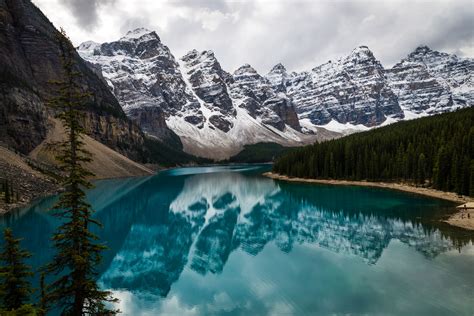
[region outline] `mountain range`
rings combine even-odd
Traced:
[[[214,52],[192,50],[180,58],[176,58],[155,32],[142,28],[128,32],[116,41],[105,43],[86,42],[77,47],[78,53],[74,58],[84,92],[90,95],[84,108],[85,115],[83,124],[93,146],[103,148],[91,141],[101,143],[137,162],[162,164],[187,163],[200,160],[191,155],[220,160],[234,156],[247,145],[276,143],[288,147],[299,146],[391,123],[396,121],[445,112],[473,105],[474,93],[472,73],[474,63],[472,58],[460,58],[454,55],[434,51],[422,45],[391,68],[384,68],[367,46],[357,47],[347,56],[299,73],[287,71],[282,64],[277,64],[266,74],[260,74],[251,66],[246,63],[231,73],[223,69]],[[29,0],[5,0],[0,2],[0,139],[0,145],[10,148],[24,155],[31,154],[35,148],[50,148],[51,141],[59,137],[53,133],[62,129],[54,124],[54,111],[46,105],[54,92],[51,82],[63,80],[58,44],[59,32],[41,11]],[[37,152],[38,157],[45,156]]]
[[[127,115],[149,135],[164,140],[169,136],[170,130],[178,135],[186,152],[199,156],[215,159],[225,159],[237,153],[247,144],[262,142],[274,142],[286,146],[297,146],[379,126],[402,120],[451,111],[474,105],[474,86],[472,76],[474,59],[434,51],[426,46],[420,46],[391,68],[385,69],[366,45],[357,47],[347,56],[299,73],[287,71],[281,63],[274,66],[268,74],[262,75],[247,63],[231,73],[224,70],[213,52],[192,50],[180,58],[176,58],[155,32],[142,28],[138,28],[129,32],[117,41],[106,43],[85,42],[77,48],[79,53],[110,88]]]

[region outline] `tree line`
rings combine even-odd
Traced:
[[[278,159],[273,166],[273,172],[294,177],[308,178],[403,182],[429,187],[444,191],[449,191],[464,195],[474,196],[474,107],[409,121],[400,122],[365,132],[354,134],[337,139],[323,142],[297,149]]]
[[[20,239],[16,239],[9,228],[4,230],[4,244],[0,254],[0,315],[44,315],[53,309],[63,315],[110,315],[118,313],[118,310],[110,309],[108,303],[117,302],[108,291],[102,291],[97,284],[97,268],[101,260],[101,252],[106,248],[91,230],[91,226],[101,224],[91,217],[93,213],[90,205],[86,202],[84,190],[92,186],[87,178],[92,175],[83,165],[91,159],[91,154],[85,150],[82,138],[84,131],[81,125],[84,104],[89,95],[82,92],[74,59],[76,53],[72,44],[62,29],[57,38],[59,43],[63,70],[63,81],[53,83],[55,92],[49,103],[64,126],[66,133],[66,140],[62,142],[56,158],[61,168],[63,176],[61,182],[65,190],[51,211],[61,222],[51,239],[56,251],[52,261],[36,272],[41,274],[39,294],[33,296],[34,291],[29,281],[34,272],[25,262],[32,255],[20,247]],[[52,281],[46,285],[45,276],[49,276]]]

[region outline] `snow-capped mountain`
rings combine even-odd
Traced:
[[[274,142],[289,146],[295,146],[333,137],[338,134],[317,128],[309,133],[301,132],[294,106],[285,95],[277,95],[265,79],[254,71],[255,80],[244,71],[237,71],[232,75],[223,70],[212,51],[200,52],[193,50],[177,61],[155,32],[141,28],[129,32],[118,41],[101,44],[87,42],[80,45],[77,51],[95,68],[100,68],[104,78],[128,115],[142,126],[143,130],[151,135],[162,138],[162,132],[168,125],[181,139],[185,151],[200,156],[221,159],[227,158],[241,150],[245,144],[264,142]]]
[[[457,56],[438,52],[432,50],[426,46],[420,46],[399,63],[389,70],[388,75],[392,90],[397,94],[400,105],[405,111],[411,112],[417,115],[427,115],[445,112],[464,107],[474,105],[474,86],[472,74],[474,67],[474,62],[472,58],[458,58]]]
[[[182,78],[177,61],[166,46],[162,44],[157,34],[141,28],[129,32],[123,37],[115,42],[100,44],[88,42],[82,44],[77,48],[82,57],[91,63],[95,69],[100,69],[105,80],[129,117],[138,122],[144,131],[156,137],[161,138],[165,137],[166,127],[165,119],[171,115],[181,115],[185,121],[193,122],[202,121],[203,117],[200,111],[200,105]]]
[[[300,119],[308,119],[313,125],[324,125],[334,120],[343,124],[349,123],[354,125],[361,124],[371,127],[379,125],[385,121],[388,117],[399,118],[403,117],[397,98],[389,86],[385,75],[385,71],[381,64],[366,46],[361,46],[352,51],[350,55],[335,62],[329,62],[314,68],[310,71],[295,75],[286,80],[287,95],[294,100]]]
[[[391,69],[385,69],[366,45],[358,47],[347,56],[300,73],[288,73],[283,64],[276,64],[268,74],[262,76],[247,63],[231,73],[223,69],[212,51],[202,51],[193,50],[177,60],[155,32],[141,28],[129,32],[117,41],[101,44],[87,41],[78,47],[78,51],[96,72],[102,75],[128,115],[140,124],[147,133],[163,139],[169,128],[180,137],[185,151],[200,156],[218,159],[224,159],[238,152],[246,144],[262,142],[274,142],[289,146],[297,146],[359,130],[364,130],[401,120],[448,111],[474,105],[474,87],[472,77],[473,59],[433,51],[424,45],[419,47]]]

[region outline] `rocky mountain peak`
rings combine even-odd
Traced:
[[[222,69],[213,52],[209,50],[199,52],[194,49],[181,58],[182,63],[182,69],[186,78],[195,94],[213,110],[221,112],[209,117],[214,126],[226,132],[232,127],[231,123],[223,118],[222,115],[228,115],[235,116],[235,113],[232,102],[228,94],[226,83],[230,75]]]
[[[372,51],[367,47],[369,46],[362,45],[352,50],[352,51],[348,57],[346,58],[350,59],[354,59],[355,58],[361,60],[376,60],[374,55]]]
[[[286,71],[287,71],[285,67],[282,63],[280,63],[276,64],[271,70],[270,73],[286,73]]]
[[[262,77],[252,66],[248,64],[244,64],[236,70],[234,72],[232,76],[234,83],[248,90],[248,89],[253,90],[254,93],[260,94],[261,90],[260,88],[262,85],[266,87],[268,84],[267,80]]]
[[[398,104],[397,98],[388,86],[385,76],[385,70],[367,46],[358,46],[347,57],[341,58],[333,62],[328,62],[315,68],[309,73],[304,72],[294,77],[286,84],[288,96],[293,100],[300,118],[307,118],[313,125],[325,125],[334,120],[339,123],[360,124],[367,126],[376,126],[385,121],[388,116],[400,118],[404,115]]]
[[[272,87],[276,92],[280,92],[285,93],[286,91],[286,83],[289,77],[289,76],[285,67],[280,63],[276,64],[271,70],[265,77],[270,83]]]
[[[160,40],[156,33],[143,28],[139,28],[128,32],[125,36],[116,41],[98,45],[92,54],[86,50],[79,49],[79,53],[96,68],[100,69],[109,86],[130,118],[138,122],[146,132],[161,139],[164,126],[164,119],[177,113],[183,115],[184,119],[196,125],[201,125],[204,119],[199,110],[199,103],[186,86],[175,58],[167,47]],[[79,48],[88,48],[88,45],[84,45]]]
[[[412,52],[400,63],[396,65],[392,68],[392,72],[397,71],[400,66],[410,63],[412,67],[423,68],[430,78],[431,82],[437,82],[432,91],[437,94],[437,98],[433,98],[429,105],[426,109],[427,113],[434,113],[445,112],[451,109],[456,108],[474,105],[474,81],[473,77],[474,63],[474,58],[461,58],[455,55],[437,51],[431,49],[425,45],[421,45]],[[421,74],[417,79],[418,80],[422,78]]]
[[[294,106],[290,99],[283,93],[277,93],[285,90],[283,88],[279,89],[276,87],[283,84],[283,72],[270,74],[263,78],[253,67],[248,64],[244,64],[235,71],[233,75],[234,82],[231,86],[231,93],[233,98],[239,101],[239,106],[246,109],[253,118],[259,118],[263,123],[280,131],[284,131],[287,125],[295,130],[300,131],[301,127],[299,123],[297,114]],[[282,66],[276,68],[285,68],[280,64]]]
[[[434,50],[425,45],[420,45],[403,60],[415,62],[419,62],[426,63],[428,67],[434,63],[443,63],[449,60],[456,60],[459,58],[455,55],[445,53]]]
[[[212,80],[216,81],[219,78],[228,83],[232,82],[232,76],[221,68],[221,66],[214,54],[213,50],[205,50],[200,52],[195,49],[193,49],[180,59],[185,63],[185,72],[194,71],[189,68],[196,67],[203,69],[203,68],[212,69],[212,71],[216,77]]]
[[[156,32],[142,27],[132,30],[128,31],[125,36],[124,36],[119,40],[126,41],[141,39],[147,37],[152,39],[156,39],[160,41],[160,39]]]
[[[433,52],[427,45],[421,45],[417,47],[410,55],[418,55],[423,54],[423,55],[428,53]]]
[[[99,46],[100,46],[100,44],[96,42],[92,41],[88,41],[81,43],[77,48],[78,51],[92,51]]]
[[[201,52],[201,54],[210,58],[214,58],[215,60],[215,56],[213,51],[211,50],[205,50]]]
[[[143,28],[140,28],[135,30],[129,31],[126,35],[115,41],[98,45],[93,50],[93,55],[102,56],[120,56],[137,57],[141,59],[147,59],[161,56],[166,59],[175,60],[167,46],[162,44],[158,35],[154,32]],[[82,43],[78,48],[82,55],[87,55],[87,52],[91,53],[91,49],[82,51],[82,48],[87,48],[87,45],[81,47]]]
[[[209,50],[205,50],[201,52],[200,52],[195,49],[193,49],[186,54],[182,57],[181,58],[182,61],[186,62],[188,67],[190,66],[194,66],[203,63],[210,64],[214,64],[218,63],[217,59],[216,59],[213,51]]]
[[[181,59],[182,60],[193,59],[200,55],[200,52],[195,49],[194,49],[190,51],[184,55]]]
[[[246,63],[235,70],[233,76],[236,77],[247,74],[257,75],[259,76],[258,72],[249,64]]]

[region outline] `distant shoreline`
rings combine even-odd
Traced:
[[[474,201],[472,198],[465,196],[459,196],[458,194],[451,192],[446,192],[428,188],[417,187],[406,184],[397,183],[377,182],[360,181],[338,180],[314,179],[299,178],[286,176],[270,172],[265,172],[263,176],[277,180],[305,183],[334,185],[357,186],[371,187],[391,189],[425,196],[449,201],[460,204],[463,204]],[[471,213],[470,219],[466,218],[461,221],[459,220],[463,211],[462,209],[454,214],[448,219],[444,221],[451,225],[474,231],[474,212]]]

